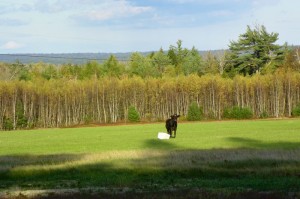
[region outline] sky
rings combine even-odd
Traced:
[[[194,47],[200,50],[208,50],[227,49],[230,41],[237,41],[239,36],[245,32],[248,25],[253,28],[258,25],[264,25],[269,33],[274,32],[279,33],[278,44],[300,45],[300,16],[299,12],[300,0],[0,0],[0,54],[27,53],[98,53],[137,52],[156,51],[160,49],[168,50],[171,45],[175,45],[178,40],[182,40],[183,47],[190,48]]]

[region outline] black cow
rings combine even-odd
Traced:
[[[177,118],[181,116],[179,115],[175,114],[170,116],[172,117],[166,120],[166,127],[167,131],[170,136],[171,137],[172,137],[172,133],[174,130],[174,138],[176,137],[177,123]]]

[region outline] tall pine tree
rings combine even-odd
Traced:
[[[227,72],[233,72],[229,70],[233,70],[237,73],[240,73],[246,75],[251,75],[255,73],[259,73],[266,66],[271,65],[275,67],[284,59],[284,52],[283,48],[275,43],[278,39],[278,33],[268,33],[265,26],[257,26],[252,30],[249,25],[247,27],[246,33],[240,35],[238,41],[231,41],[229,46],[230,52],[231,50],[230,62],[227,67]]]

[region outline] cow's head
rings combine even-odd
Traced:
[[[177,118],[181,116],[180,115],[174,114],[175,115],[171,115],[171,119],[175,121],[177,121]]]

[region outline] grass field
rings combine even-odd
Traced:
[[[157,132],[165,131],[164,123],[110,126],[100,126],[80,128],[46,129],[0,132],[0,191],[4,193],[22,190],[53,189],[109,189],[114,190],[119,189],[147,191],[186,190],[198,188],[213,191],[237,192],[250,190],[259,191],[274,191],[283,193],[300,192],[300,119],[285,119],[282,120],[228,121],[222,122],[211,122],[179,123],[178,131],[176,139],[164,140],[157,140]]]

